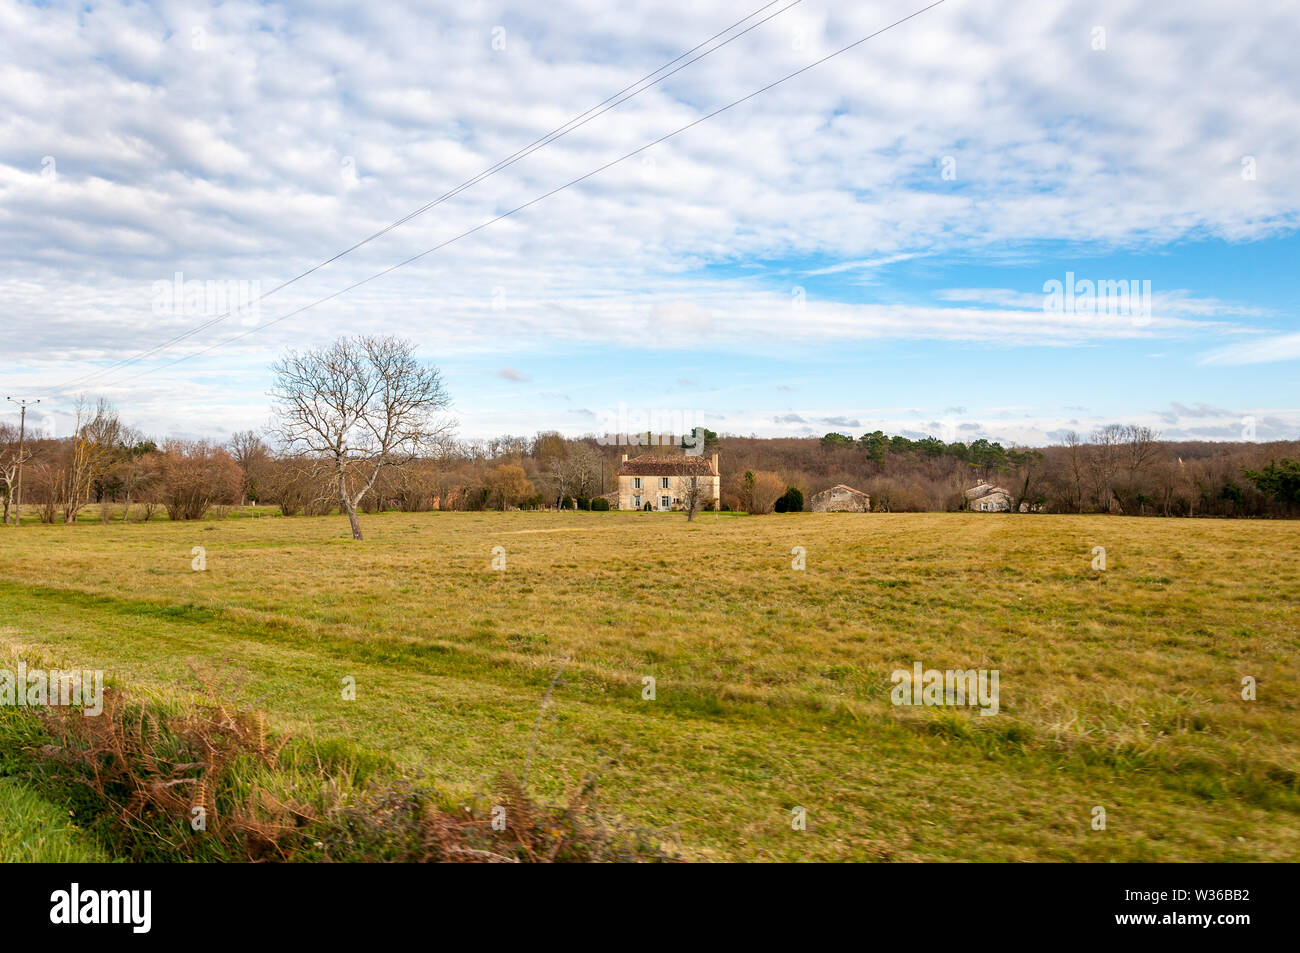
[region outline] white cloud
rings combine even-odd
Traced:
[[[1043,344],[1218,333],[1251,310],[1208,300],[1158,298],[1151,323],[1045,315],[1019,291],[941,298],[935,307],[816,301],[797,314],[774,278],[728,284],[698,277],[702,266],[809,258],[828,263],[808,275],[860,274],[913,258],[936,260],[1045,239],[1137,249],[1189,237],[1262,238],[1300,223],[1300,103],[1292,51],[1293,4],[1261,1],[1248,16],[1210,0],[1173,5],[1075,2],[947,4],[706,123],[588,181],[358,290],[219,351],[230,387],[288,343],[363,328],[403,332],[445,356],[553,339],[681,347],[698,335],[742,348],[775,347],[778,333],[824,344],[861,339],[977,340],[979,322],[1000,321],[1011,336]],[[0,0],[0,312],[0,348],[19,357],[14,379],[56,382],[86,372],[85,360],[119,360],[193,324],[153,316],[147,289],[178,270],[193,278],[258,281],[267,289],[436,197],[718,30],[737,14],[686,0],[634,4],[614,15],[594,0],[545,5],[467,4],[431,8],[325,2],[306,14],[278,4],[175,2],[31,5]],[[263,304],[268,319],[325,295],[548,191],[917,8],[913,1],[848,6],[810,0],[611,112]],[[141,406],[190,406],[190,365],[178,365],[117,394]],[[1219,364],[1295,347],[1293,335],[1216,352]],[[1090,29],[1107,24],[1107,50],[1091,50]],[[674,329],[664,337],[644,332],[658,318]],[[1245,155],[1257,162],[1253,182],[1240,176]],[[196,337],[194,346],[214,343],[234,328]],[[491,310],[495,288],[506,290],[506,310]],[[505,50],[492,49],[494,27],[505,28]],[[944,156],[954,159],[955,180],[941,177]],[[57,177],[42,176],[44,157],[54,158]]]
[[[1300,332],[1262,337],[1217,349],[1202,355],[1200,364],[1240,365],[1255,364],[1295,360],[1300,360]]]

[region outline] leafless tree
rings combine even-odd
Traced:
[[[10,507],[15,493],[18,472],[21,466],[29,462],[34,454],[34,443],[24,443],[20,451],[19,428],[11,424],[0,424],[0,494],[3,494],[3,524],[8,524],[10,520]]]
[[[121,443],[124,429],[113,406],[102,398],[92,408],[84,397],[78,399],[76,406],[76,420],[68,464],[60,474],[59,489],[62,500],[65,523],[74,523],[80,510],[89,496],[92,484],[105,473]]]
[[[227,450],[240,468],[242,476],[241,504],[246,505],[250,497],[255,499],[258,495],[259,483],[266,477],[272,458],[270,449],[260,436],[251,430],[234,433],[227,444]]]
[[[363,539],[356,510],[385,468],[401,468],[429,453],[450,436],[452,423],[440,415],[450,404],[438,370],[416,361],[413,343],[392,337],[363,336],[339,339],[330,346],[301,353],[292,350],[271,367],[277,379],[272,395],[275,399],[279,436],[286,450],[305,452],[329,471],[341,505],[348,514],[354,541]]]
[[[552,471],[554,483],[558,491],[561,506],[566,495],[577,497],[590,497],[598,486],[603,465],[603,459],[598,451],[587,444],[579,442],[570,445],[565,456],[553,462]]]
[[[1072,430],[1065,435],[1066,457],[1069,473],[1071,493],[1071,501],[1075,512],[1083,512],[1083,482],[1086,448],[1080,435]]]
[[[695,516],[706,500],[712,500],[712,478],[702,478],[697,474],[692,474],[682,482],[682,494],[681,501],[689,522],[693,520]]]
[[[772,512],[776,501],[785,491],[787,486],[784,480],[776,473],[767,471],[760,471],[755,473],[750,488],[750,496],[748,508],[748,512],[754,515],[762,515]]]
[[[1147,426],[1131,425],[1125,428],[1125,452],[1128,474],[1131,482],[1136,482],[1139,477],[1159,457],[1160,445],[1158,432]]]
[[[1092,446],[1089,460],[1095,505],[1102,512],[1109,512],[1117,501],[1114,484],[1121,464],[1121,456],[1126,438],[1126,426],[1118,424],[1110,424],[1095,430],[1091,437]]]
[[[152,442],[146,440],[143,434],[132,428],[123,427],[120,458],[109,470],[109,476],[116,478],[124,495],[124,508],[121,522],[128,522],[132,504],[139,496],[149,494],[158,475],[158,454],[154,451]]]

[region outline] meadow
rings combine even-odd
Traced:
[[[191,697],[200,670],[267,714],[274,728],[304,739],[353,743],[453,797],[473,797],[502,772],[526,776],[530,791],[552,800],[597,767],[600,808],[626,824],[667,832],[690,860],[1016,861],[1300,861],[1300,522],[986,514],[704,514],[689,524],[681,513],[436,513],[363,515],[365,542],[352,542],[343,517],[269,517],[188,522],[33,524],[0,532],[0,663],[103,669],[111,682],[162,700]],[[24,786],[20,757],[0,751],[0,860],[100,856],[104,848],[68,822],[64,805]],[[891,704],[891,671],[930,668],[999,671],[999,714],[987,718],[971,707],[910,707]],[[1105,547],[1106,569],[1094,569],[1094,547]],[[1242,699],[1244,678],[1254,679],[1256,698]],[[1105,808],[1105,830],[1094,829],[1095,807]]]

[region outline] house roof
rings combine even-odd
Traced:
[[[981,481],[979,484],[964,491],[967,498],[972,500],[979,499],[992,494],[1000,494],[1009,498],[1010,492],[1004,488],[1000,487]]]
[[[624,461],[617,472],[621,476],[717,476],[712,457],[700,456],[643,454],[634,458]]]
[[[820,496],[824,494],[832,493],[837,490],[860,496],[866,497],[869,495],[864,492],[848,486],[844,484],[838,484],[827,490],[821,491],[814,496]]]

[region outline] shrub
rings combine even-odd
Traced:
[[[172,520],[200,520],[214,504],[233,503],[241,496],[242,475],[238,466],[226,451],[206,441],[168,441],[158,463],[160,478],[160,498]]]
[[[759,515],[766,514],[772,512],[777,499],[782,496],[786,488],[785,482],[775,473],[767,471],[762,471],[754,473],[750,489],[749,513]]]
[[[609,500],[603,497],[596,497],[591,502],[591,510],[596,511],[610,511],[610,504]]]
[[[789,487],[774,505],[774,510],[779,513],[790,512],[799,512],[803,511],[804,497],[801,491],[794,487]]]

